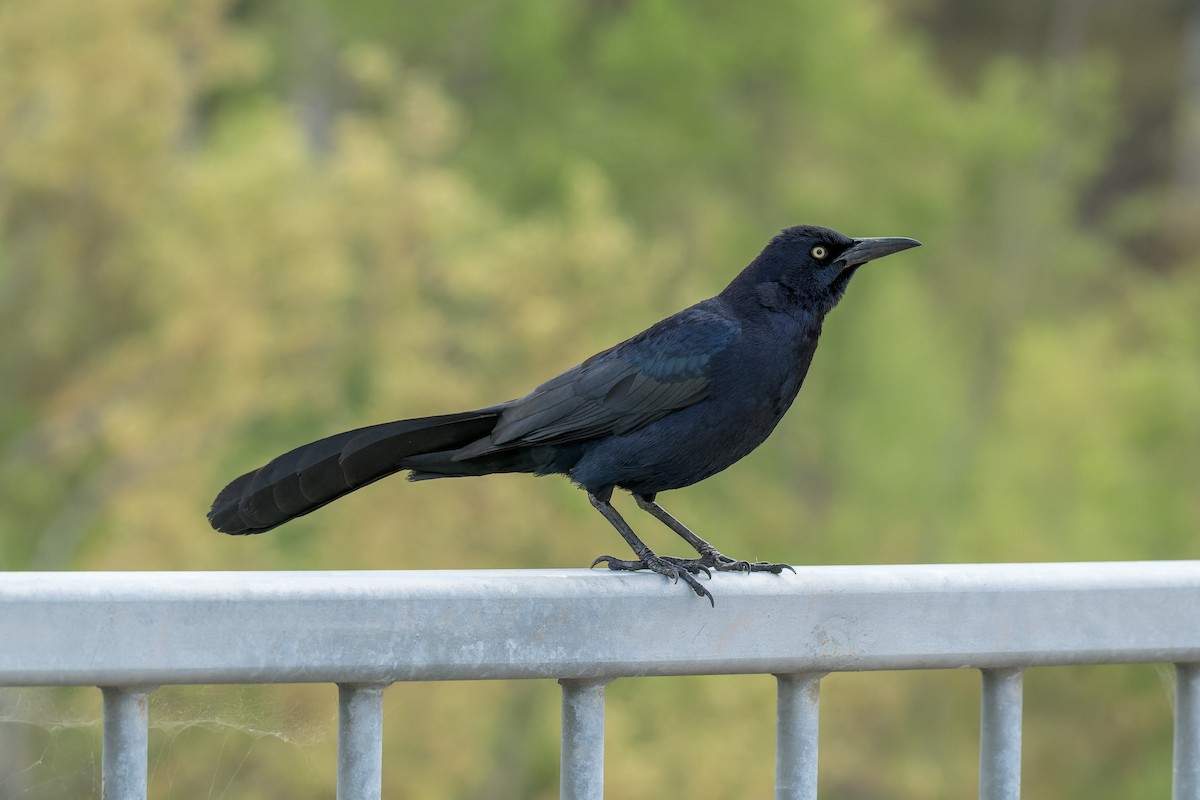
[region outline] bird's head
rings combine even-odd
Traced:
[[[738,276],[726,291],[751,298],[774,310],[802,313],[818,321],[839,302],[848,283],[859,267],[868,262],[922,244],[915,239],[899,237],[869,238],[851,238],[830,229],[803,225],[785,229],[773,238],[754,261]]]

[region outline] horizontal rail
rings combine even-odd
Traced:
[[[984,669],[1062,664],[1200,661],[1200,629],[1193,610],[1200,607],[1200,562],[1108,562],[1104,563],[797,568],[797,574],[718,574],[709,582],[716,608],[657,575],[582,570],[402,572],[8,573],[0,579],[0,685],[98,685],[108,687],[198,683],[320,682],[376,685],[415,680],[545,678],[592,681],[623,676],[748,673],[794,674],[854,670],[972,667]]]

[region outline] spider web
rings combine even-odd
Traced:
[[[228,799],[248,796],[238,785],[248,783],[256,787],[252,797],[273,798],[327,797],[332,794],[333,770],[336,760],[336,688],[327,686],[170,686],[151,693],[149,716],[148,781],[151,797]],[[102,697],[98,689],[88,687],[38,688],[0,688],[0,800],[99,800],[101,787]]]

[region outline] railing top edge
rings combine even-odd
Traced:
[[[233,594],[249,597],[299,593],[381,592],[409,596],[486,595],[557,596],[566,591],[597,597],[661,596],[667,581],[650,573],[624,574],[601,569],[553,568],[549,569],[424,570],[185,571],[0,572],[0,598],[50,594],[66,597],[97,594],[109,597],[139,597],[148,593],[160,599]],[[875,592],[894,593],[962,591],[994,592],[1044,590],[1063,591],[1161,586],[1200,587],[1200,561],[1117,561],[1111,562],[1062,562],[795,566],[796,574],[717,574],[715,588],[725,596],[802,595],[848,592]]]
[[[719,574],[707,582],[717,600],[715,607],[658,575],[579,570],[292,572],[177,572],[5,573],[0,580],[0,685],[279,682],[377,682],[421,680],[787,672],[1200,660],[1200,631],[1190,610],[1200,607],[1200,561],[1030,564],[797,567],[797,574]]]

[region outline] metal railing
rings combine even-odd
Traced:
[[[563,686],[561,789],[563,798],[600,798],[603,791],[604,690],[617,677],[752,673],[778,676],[776,798],[816,798],[819,684],[826,672],[971,667],[983,672],[979,797],[1017,798],[1020,790],[1022,670],[1029,666],[1164,662],[1177,665],[1174,798],[1200,800],[1200,562],[1108,563],[797,568],[797,575],[717,575],[711,582],[716,608],[656,575],[580,570],[435,572],[9,573],[0,577],[0,686],[95,685],[104,690],[103,796],[108,800],[146,797],[148,696],[158,684],[330,682],[339,685],[338,798],[380,798],[382,767],[382,691],[394,681],[554,678]]]

